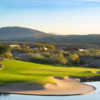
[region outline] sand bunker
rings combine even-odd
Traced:
[[[80,80],[79,79],[75,79],[68,77],[63,78],[55,77],[51,77],[54,79],[55,83],[56,84],[47,84],[43,86],[43,85],[32,84],[26,83],[21,83],[9,84],[1,86],[0,87],[0,92],[3,93],[19,94],[32,95],[41,95],[52,96],[57,95],[55,96],[59,95],[57,96],[61,95],[63,96],[64,95],[68,96],[69,95],[80,95],[87,94],[94,91],[96,89],[92,86],[81,83],[80,84]]]

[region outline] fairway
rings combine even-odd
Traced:
[[[67,76],[93,76],[100,75],[100,74],[95,74],[91,72],[94,71],[100,71],[100,69],[85,68],[75,67],[71,67],[65,66],[67,67],[59,66],[55,66],[49,65],[39,64],[27,62],[20,61],[14,60],[3,60],[5,61],[0,61],[4,66],[4,68],[0,70],[0,84],[13,83],[22,82],[26,82],[33,83],[42,84],[53,82],[53,80],[49,77],[54,76],[58,76],[62,77]]]

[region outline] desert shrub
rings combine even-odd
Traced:
[[[71,54],[70,53],[69,58],[73,65],[74,64],[79,64],[80,62],[80,58],[78,54],[74,53],[75,54]]]
[[[64,57],[63,54],[58,54],[60,55],[51,55],[49,59],[53,64],[67,64],[68,62],[67,58]]]
[[[44,55],[38,53],[36,54],[30,54],[28,55],[30,60],[30,61],[35,62],[46,64],[63,64],[64,65],[68,63],[68,60],[62,55],[64,54],[60,54],[56,55],[58,54],[49,55],[49,53],[45,54],[46,55],[42,54]]]

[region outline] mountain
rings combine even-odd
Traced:
[[[4,28],[0,28],[0,40],[18,40],[31,39],[36,39],[44,37],[46,35],[48,35],[44,32],[43,32],[36,30],[31,29],[22,27],[2,27]],[[43,37],[43,35],[44,35],[44,36]]]
[[[51,34],[36,30],[28,28],[20,27],[2,27],[4,28],[0,28],[0,41],[26,41],[41,42],[46,42],[61,43],[59,44],[64,43],[81,43],[85,44],[83,43],[90,44],[95,44],[100,45],[100,35],[95,34],[85,35],[55,35]]]

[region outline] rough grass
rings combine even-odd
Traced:
[[[0,61],[0,64],[1,62],[4,66],[5,67],[1,70],[0,71],[0,84],[10,83],[21,82],[30,82],[30,83],[32,82],[40,84],[44,84],[48,82],[53,82],[53,80],[52,80],[48,77],[54,76],[58,76],[62,77],[67,76],[93,76],[100,75],[100,74],[95,74],[91,72],[94,71],[100,71],[100,69],[94,69],[75,67],[67,67],[69,66],[63,67],[61,66],[57,67],[49,65],[47,65],[32,63],[26,62],[14,60],[6,60],[4,61]]]

